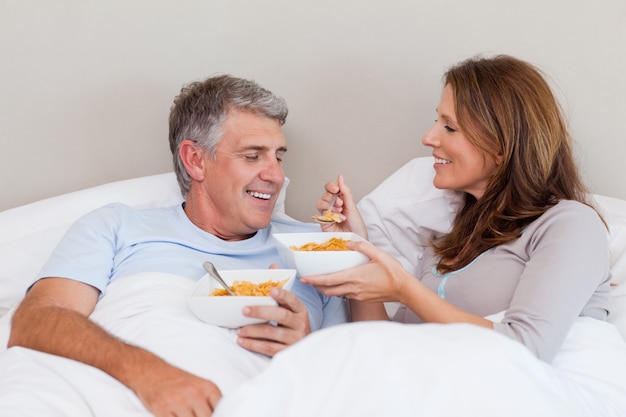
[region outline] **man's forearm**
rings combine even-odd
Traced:
[[[13,317],[11,333],[7,347],[21,346],[82,362],[102,370],[133,389],[133,380],[140,376],[145,363],[153,366],[164,361],[147,351],[128,344],[112,335],[80,313],[61,307],[47,306],[31,310],[26,306],[22,306]]]

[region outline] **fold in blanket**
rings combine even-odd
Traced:
[[[558,359],[560,363],[550,365],[535,358],[521,344],[489,330],[465,324],[442,325],[432,324],[410,325],[386,322],[357,323],[339,326],[317,332],[298,344],[276,356],[268,368],[222,399],[213,417],[290,417],[336,416],[349,417],[374,416],[425,416],[526,417],[531,416],[556,417],[623,416],[626,409],[626,346],[616,330],[609,324],[589,319],[579,321]]]

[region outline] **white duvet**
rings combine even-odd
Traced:
[[[159,273],[143,273],[113,281],[98,304],[91,318],[119,337],[150,350],[177,366],[217,383],[223,393],[228,393],[250,377],[259,373],[269,362],[268,358],[242,349],[236,344],[234,331],[208,325],[197,319],[187,307],[186,298],[195,285],[195,281],[177,276]],[[0,416],[20,417],[25,416],[116,416],[151,416],[131,391],[108,375],[94,368],[69,360],[22,348],[12,348],[0,354]],[[0,346],[6,346],[9,318],[5,315],[0,323]]]
[[[172,363],[217,383],[225,394],[215,413],[216,417],[261,416],[447,416],[626,416],[626,344],[612,324],[582,318],[577,321],[557,358],[550,366],[534,358],[523,346],[496,333],[469,325],[405,325],[385,322],[357,323],[338,326],[317,332],[278,355],[271,361],[236,346],[234,331],[213,327],[197,320],[186,306],[186,297],[195,283],[185,278],[162,274],[142,274],[118,280],[111,285],[91,317],[120,337],[150,349]],[[0,352],[0,416],[150,416],[131,391],[101,371],[73,361],[21,348],[14,348]],[[0,321],[0,344],[6,346],[9,315]]]

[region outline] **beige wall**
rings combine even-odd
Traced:
[[[291,183],[286,210],[295,217],[308,220],[324,183],[343,173],[359,198],[411,157],[430,154],[420,143],[421,134],[431,125],[439,95],[441,73],[452,63],[478,53],[508,53],[536,63],[551,77],[561,96],[577,142],[578,157],[592,191],[626,199],[626,143],[623,125],[626,118],[626,3],[622,0],[530,0],[524,1],[478,0],[353,1],[331,0],[306,1],[288,0],[91,0],[0,0],[0,210],[58,194],[116,180],[169,171],[171,164],[167,141],[167,119],[170,103],[182,84],[222,71],[254,79],[287,99],[291,110],[285,130],[290,147],[285,164]]]

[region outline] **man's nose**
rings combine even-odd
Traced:
[[[261,179],[265,180],[277,182],[284,178],[284,173],[283,166],[281,162],[274,158],[269,158],[263,169],[261,173]]]

